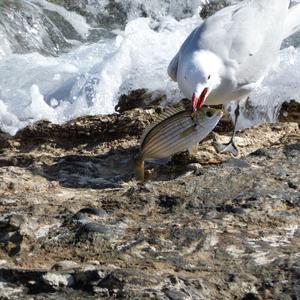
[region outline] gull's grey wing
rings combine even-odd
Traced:
[[[179,53],[177,53],[170,63],[168,67],[168,70],[167,71],[169,76],[170,76],[172,80],[176,82],[177,80],[178,61]]]
[[[284,25],[288,10],[290,0],[245,0],[245,1],[221,10],[209,18],[192,32],[180,49],[178,54],[179,59],[183,56],[189,56],[195,51],[202,49],[209,50],[218,55],[226,65],[232,66],[235,70],[235,75],[240,85],[258,81],[264,75],[269,65],[273,62],[282,41],[284,32]]]
[[[172,80],[177,81],[177,74],[178,68],[180,61],[181,58],[186,54],[186,50],[189,50],[190,46],[194,43],[197,36],[194,36],[197,34],[198,30],[201,26],[200,24],[200,26],[195,28],[192,32],[187,38],[184,42],[181,47],[177,53],[171,61],[168,67],[168,74],[171,78]]]
[[[245,84],[255,82],[261,78],[271,65],[275,58],[282,42],[285,22],[288,12],[289,0],[249,0],[241,3],[212,17],[207,23],[207,30],[203,30],[199,42],[200,47],[206,47],[219,55],[225,63],[232,64],[236,71],[236,76],[240,84]]]

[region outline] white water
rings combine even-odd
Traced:
[[[136,9],[131,6],[127,24],[124,31],[121,27],[112,31],[113,38],[103,38],[92,44],[70,41],[80,45],[65,53],[61,53],[58,57],[44,56],[36,52],[24,54],[16,54],[5,34],[0,30],[0,129],[14,135],[18,129],[39,120],[44,119],[57,123],[63,123],[75,117],[84,115],[112,113],[120,95],[134,89],[141,88],[165,91],[170,102],[179,100],[181,96],[176,84],[169,79],[166,72],[169,62],[178,49],[185,38],[201,21],[197,12],[200,1],[186,1],[186,6],[190,8],[191,13],[186,15],[182,10],[176,9],[182,1],[176,1],[167,9],[164,1],[157,0],[149,2],[146,10],[156,13],[155,17],[149,18],[142,18],[135,16]],[[252,101],[260,105],[260,110],[268,111],[268,120],[274,120],[273,108],[279,103],[292,98],[300,100],[300,50],[291,47],[281,51],[278,63],[256,92],[251,97]],[[65,19],[82,38],[86,37],[91,27],[85,18],[73,12],[69,15],[67,10],[57,5],[50,4],[45,0],[35,0],[40,6],[58,14]],[[137,6],[143,2],[133,1],[126,1]],[[242,126],[249,126],[244,119]],[[164,14],[157,14],[161,10]]]

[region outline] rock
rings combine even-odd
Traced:
[[[111,230],[106,226],[101,224],[93,223],[86,223],[81,227],[80,232],[85,233],[94,233],[107,234],[111,233]]]
[[[64,260],[56,263],[52,266],[51,270],[56,271],[70,271],[75,270],[80,268],[80,265],[77,263],[73,261]]]
[[[95,246],[96,247],[102,247],[107,244],[109,245],[108,241],[114,237],[114,233],[112,229],[109,227],[105,225],[97,223],[83,223],[76,233],[75,239],[77,243],[78,242],[83,243],[88,242]]]
[[[115,110],[120,113],[137,108],[147,109],[152,108],[159,105],[162,101],[166,99],[166,95],[156,92],[157,93],[152,93],[144,89],[138,89],[140,90],[135,90],[131,92],[127,95],[121,95],[118,102],[119,103],[115,106]]]
[[[81,289],[89,291],[98,285],[99,281],[103,279],[105,276],[101,271],[95,270],[91,270],[87,271],[82,271],[77,272],[74,274],[75,286],[81,287]]]
[[[195,172],[193,173],[196,175],[202,175],[203,173],[203,169],[201,164],[197,163],[190,163],[192,164],[188,164],[187,167],[189,169]]]
[[[279,121],[282,122],[296,122],[300,127],[300,103],[295,101],[296,100],[291,100],[291,101],[283,103],[279,111],[278,118]]]
[[[0,261],[0,267],[3,266],[7,265],[7,261],[2,259]]]
[[[196,155],[190,156],[187,152],[178,154],[167,164],[146,163],[146,169],[152,173],[145,185],[139,185],[135,180],[130,162],[137,151],[139,135],[162,108],[128,110],[118,115],[83,117],[63,125],[55,125],[48,122],[39,122],[19,132],[16,137],[11,137],[0,158],[0,298],[9,299],[46,298],[61,299],[65,298],[86,299],[93,297],[131,299],[280,299],[284,294],[286,298],[296,299],[300,284],[299,278],[300,202],[299,188],[300,138],[298,123],[264,124],[239,132],[237,140],[241,156],[235,159],[226,154],[217,154],[213,146],[214,139],[227,140],[229,136],[226,122],[199,144]]]
[[[99,217],[107,217],[107,212],[101,208],[82,208],[78,213],[82,214],[86,214],[95,215]]]
[[[0,219],[0,230],[1,228],[0,237],[0,244],[9,256],[13,256],[17,254],[21,249],[21,245],[23,240],[23,237],[20,231],[20,227],[23,221],[23,217],[19,215],[12,214],[12,215],[5,216],[1,221]]]
[[[236,168],[246,168],[250,167],[249,163],[244,159],[231,159],[225,162],[228,166],[230,166]]]
[[[100,219],[107,218],[108,215],[106,211],[100,208],[81,208],[75,215],[74,213],[73,219],[80,221],[78,222],[86,223],[93,220],[94,219]]]
[[[63,275],[63,274],[56,273],[52,272],[49,272],[42,276],[44,283],[56,289],[59,288],[60,288],[72,286],[74,284],[74,280],[72,275],[68,274]]]
[[[21,299],[22,295],[26,294],[27,293],[27,289],[25,287],[21,286],[14,286],[14,285],[3,282],[0,282],[0,298],[5,300],[8,299]]]
[[[159,206],[163,207],[164,208],[168,208],[172,210],[174,207],[179,206],[182,204],[183,204],[184,200],[179,197],[171,197],[166,195],[162,195],[159,199]]]
[[[248,293],[241,299],[244,300],[260,300],[261,298],[256,295],[252,293]]]
[[[62,128],[62,126],[43,121],[38,122],[21,130],[16,134],[15,139],[20,142],[21,148],[29,148],[33,145],[41,145],[47,141],[56,144],[58,147],[71,148],[75,145],[87,143],[87,142],[92,143],[109,142],[131,136],[136,136],[141,134],[146,126],[154,119],[152,110],[144,111],[140,109],[126,111],[123,115],[114,114],[102,116],[81,117],[67,123]]]
[[[298,189],[298,185],[292,182],[293,181],[288,181],[288,186],[292,189],[298,190],[296,189]]]
[[[5,148],[9,147],[9,141],[11,137],[10,135],[5,133],[0,130],[0,155],[3,152]]]
[[[190,298],[189,296],[180,291],[176,290],[169,290],[165,292],[165,293],[168,298],[168,299],[173,300],[185,300]]]

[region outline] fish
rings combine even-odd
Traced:
[[[144,182],[144,162],[148,160],[159,160],[166,159],[179,152],[187,150],[191,153],[195,153],[195,148],[201,140],[203,140],[215,127],[223,115],[223,111],[219,109],[204,107],[197,111],[185,110],[178,108],[170,107],[158,117],[157,121],[146,128],[140,140],[140,150],[133,160],[133,165],[136,177],[139,182]]]

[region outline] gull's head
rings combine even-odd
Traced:
[[[221,59],[211,52],[202,50],[195,52],[192,58],[190,67],[186,71],[185,78],[188,83],[189,88],[189,92],[192,96],[192,103],[194,110],[196,110],[202,107],[210,93],[219,86],[221,82],[221,78],[220,76],[223,65]]]

